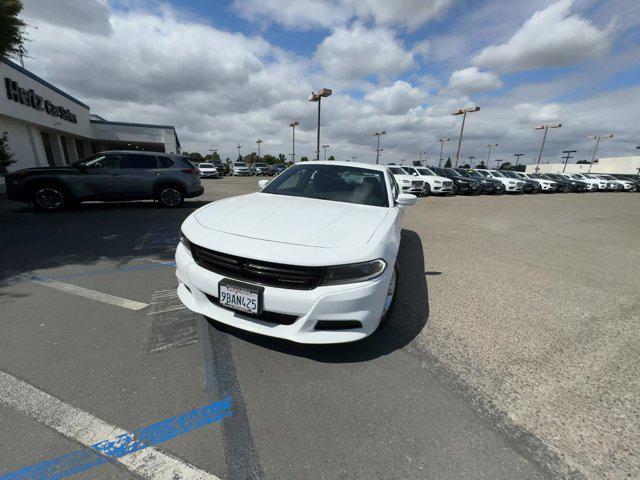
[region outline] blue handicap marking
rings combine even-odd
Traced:
[[[164,248],[176,246],[179,242],[179,237],[177,229],[151,229],[140,239],[134,248],[136,250],[142,250]]]
[[[127,432],[117,436],[113,439],[107,439],[93,444],[90,448],[76,451],[27,467],[0,476],[0,480],[56,480],[83,472],[114,459],[120,458],[143,449],[160,444],[213,423],[217,423],[233,415],[231,397],[222,400],[147,426],[133,432]]]

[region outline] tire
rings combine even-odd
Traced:
[[[49,184],[42,184],[35,187],[31,196],[31,200],[35,208],[42,211],[53,212],[63,210],[71,204],[71,199],[65,189],[61,186],[54,183]]]
[[[393,283],[393,292],[388,304],[387,306],[387,300],[385,300],[385,304],[379,325],[380,326],[384,325],[390,318],[396,303],[397,293],[398,288],[399,270],[397,263],[394,266],[394,270],[390,284],[388,290],[388,294],[392,287]]]
[[[422,196],[429,197],[431,193],[430,185],[427,183],[425,183],[423,193],[422,191]]]
[[[184,201],[184,196],[183,189],[175,184],[170,184],[160,186],[157,192],[157,200],[162,207],[167,208],[176,208],[182,205]]]

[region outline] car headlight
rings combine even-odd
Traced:
[[[435,179],[434,184],[438,185],[442,184],[442,181],[438,180],[436,180]]]
[[[462,185],[467,185],[469,182],[465,180],[458,180],[458,183]]]
[[[191,253],[191,244],[190,242],[184,233],[180,229],[179,237],[180,241],[187,250]]]
[[[508,181],[509,185],[515,185],[518,183],[514,181],[509,181],[509,183]]]
[[[322,285],[333,285],[362,282],[379,277],[385,271],[386,263],[383,259],[378,259],[366,262],[334,266],[328,267],[325,278]]]
[[[409,184],[412,183],[408,180],[402,180],[400,181],[404,184]]]

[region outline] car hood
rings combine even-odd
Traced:
[[[444,182],[445,181],[451,181],[451,179],[449,178],[436,175],[430,175],[428,176],[425,175],[418,177],[422,180],[430,181],[428,180],[434,181],[436,180]]]
[[[418,181],[420,180],[419,177],[413,175],[405,174],[395,174],[392,176],[398,180],[405,180],[414,181]]]
[[[253,194],[230,198],[213,203],[194,213],[197,222],[204,227],[215,231],[243,237],[286,244],[325,248],[334,248],[367,243],[388,213],[386,208],[323,200],[262,193]]]

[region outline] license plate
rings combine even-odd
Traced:
[[[262,293],[265,288],[228,280],[224,280],[219,283],[219,293],[218,297],[220,305],[241,312],[253,314],[260,314],[262,310]]]

